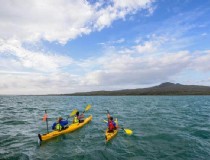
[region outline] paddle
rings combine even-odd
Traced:
[[[67,122],[70,117],[75,115],[78,110],[76,109],[74,109],[69,115],[67,118]]]
[[[83,112],[84,113],[90,109],[92,107],[90,106],[92,105],[88,104]]]
[[[71,117],[75,115],[78,111],[77,109],[74,109],[71,113],[70,115]],[[88,104],[83,112],[84,113],[90,109],[92,107],[90,106],[92,105]]]
[[[127,135],[130,135],[134,132],[132,130],[128,129],[120,128],[124,130]]]
[[[78,111],[79,110],[75,109],[71,112],[70,116],[74,116]]]

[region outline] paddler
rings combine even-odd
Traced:
[[[76,114],[73,119],[73,123],[83,123],[84,122],[83,117],[84,119],[84,114],[83,112],[80,116],[79,113],[79,111],[77,111]]]
[[[68,123],[68,121],[67,120],[63,120],[63,119],[64,118],[60,117],[56,120],[58,121],[54,123],[52,127],[53,130],[59,130],[59,131],[64,129],[65,127]]]
[[[114,129],[115,131],[118,127],[114,121],[112,115],[111,117],[109,113],[107,110],[108,114],[107,113],[108,122],[107,127],[108,125],[108,131],[109,133],[114,132]]]

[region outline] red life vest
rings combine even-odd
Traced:
[[[114,130],[115,127],[112,121],[111,120],[108,124],[109,131],[110,130]]]

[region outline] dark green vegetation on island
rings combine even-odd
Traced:
[[[189,85],[183,85],[178,83],[174,84],[174,83],[167,82],[160,84],[160,85],[148,88],[130,89],[119,90],[113,91],[99,91],[85,92],[81,92],[69,94],[60,94],[62,95],[81,96],[115,96],[134,95],[210,95],[210,87],[208,86]]]

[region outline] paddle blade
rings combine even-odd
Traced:
[[[92,107],[90,106],[92,105],[88,104],[85,109],[85,111],[87,111]]]
[[[108,123],[108,121],[104,120],[102,120],[106,123]]]
[[[133,131],[129,129],[124,129],[125,133],[129,135],[133,134]]]
[[[44,114],[43,119],[43,121],[46,121],[48,117],[48,115],[46,114]]]
[[[74,116],[77,112],[79,110],[75,109],[71,112],[70,116]]]

